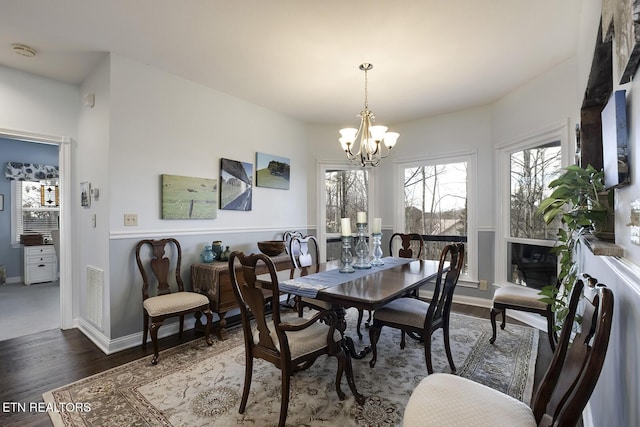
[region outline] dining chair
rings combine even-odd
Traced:
[[[405,409],[403,423],[404,427],[449,425],[466,426],[490,425],[497,426],[577,426],[583,411],[595,387],[602,369],[608,345],[612,322],[614,300],[612,291],[603,285],[591,288],[592,298],[583,298],[586,302],[577,334],[572,338],[577,310],[584,283],[580,280],[574,285],[569,304],[569,312],[564,322],[558,343],[550,364],[534,396],[531,406],[489,387],[462,377],[441,373],[430,375],[423,379],[413,391]]]
[[[353,378],[350,361],[341,346],[342,335],[336,328],[338,315],[333,311],[321,310],[309,318],[295,316],[281,316],[279,304],[273,304],[271,316],[267,314],[264,294],[256,279],[256,266],[262,263],[266,265],[271,283],[270,287],[275,295],[279,294],[278,280],[275,267],[272,260],[264,254],[256,254],[246,255],[241,252],[233,251],[229,260],[232,288],[240,309],[245,346],[245,375],[243,392],[240,404],[239,413],[245,412],[250,390],[254,358],[259,358],[269,362],[281,370],[281,400],[279,426],[285,426],[288,408],[290,389],[290,378],[296,372],[309,368],[320,355],[336,356],[338,363],[335,383],[336,391],[340,400],[344,400],[345,396],[340,386],[343,373],[346,369],[348,379]],[[237,258],[244,280],[238,280],[238,273],[232,266]],[[355,384],[350,380],[349,385],[356,395]],[[255,318],[255,328],[250,322]]]
[[[389,243],[389,252],[393,257],[395,252],[399,258],[411,258],[420,259],[421,256],[424,249],[424,240],[420,234],[416,233],[394,233],[391,237]],[[396,246],[399,242],[400,246],[396,250]]]
[[[456,371],[450,348],[449,337],[449,323],[451,306],[453,295],[459,276],[464,264],[464,244],[458,243],[445,246],[441,253],[437,275],[432,300],[428,302],[411,296],[400,298],[390,302],[374,312],[373,323],[370,327],[369,331],[372,353],[370,367],[374,367],[377,360],[377,345],[383,325],[401,330],[402,334],[400,346],[403,350],[405,346],[405,334],[412,334],[420,339],[424,343],[426,364],[428,374],[433,373],[431,354],[431,340],[433,332],[441,328],[443,332],[445,350],[452,373]]]
[[[302,232],[295,230],[291,230],[283,232],[283,239],[284,243],[285,251],[290,257],[293,263],[293,258],[300,254],[296,253],[297,248],[291,249],[290,245],[292,238],[296,237],[303,238],[304,236]],[[293,294],[288,294],[285,304],[286,308],[293,308],[297,309],[297,303]],[[289,304],[292,297],[294,298],[294,303],[293,307]]]
[[[390,237],[389,244],[389,254],[392,256],[396,256],[402,258],[411,258],[420,259],[424,246],[424,241],[421,235],[416,233],[395,233]],[[363,311],[359,310],[357,325],[357,333],[360,339],[363,339],[360,330],[363,318]],[[369,329],[372,317],[372,312],[368,311],[368,320],[365,323],[365,328]],[[413,294],[417,297],[418,293],[417,289]],[[400,244],[400,246],[396,248],[396,244]],[[417,250],[414,257],[414,249]],[[415,243],[411,242],[417,242],[417,249]]]
[[[289,240],[288,252],[294,268],[302,269],[302,276],[319,272],[319,246],[317,240],[314,235],[300,236],[291,236]],[[299,317],[303,316],[304,307],[308,307],[317,310],[328,310],[332,307],[329,303],[309,297],[294,296],[295,306],[298,312]]]
[[[522,285],[510,284],[499,288],[494,293],[490,315],[492,330],[491,344],[495,343],[497,335],[497,331],[496,318],[498,314],[502,314],[502,321],[500,327],[504,331],[506,324],[506,310],[508,309],[529,312],[541,315],[546,318],[547,324],[547,333],[550,346],[552,351],[555,351],[556,343],[558,338],[555,326],[555,316],[550,304],[542,300],[543,297],[539,289],[528,287]],[[559,285],[558,280],[555,286]]]
[[[206,316],[207,321],[204,329],[206,345],[212,346],[212,341],[209,336],[212,323],[212,314],[207,296],[194,292],[185,291],[181,275],[182,252],[180,244],[174,237],[156,240],[146,239],[138,242],[135,251],[136,261],[143,280],[142,292],[143,302],[143,319],[144,325],[142,346],[146,346],[147,334],[150,333],[154,349],[154,354],[151,364],[156,365],[159,359],[158,338],[158,330],[166,318],[179,317],[179,336],[182,337],[185,314],[194,313],[198,323],[202,314]],[[172,293],[169,281],[169,274],[172,264],[171,259],[165,256],[167,249],[175,254],[175,284],[177,291]],[[141,253],[142,248],[147,245],[151,247],[151,256],[147,267],[143,263]],[[156,286],[152,286],[149,272],[151,272]]]

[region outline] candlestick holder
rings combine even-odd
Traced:
[[[373,266],[380,266],[385,264],[381,259],[383,252],[381,248],[381,241],[382,233],[372,233],[373,245],[373,250],[372,254],[374,258],[370,264]]]
[[[357,223],[357,230],[358,228],[357,237],[358,241],[355,248],[357,260],[353,266],[354,268],[359,269],[367,269],[371,268],[371,264],[367,260],[369,253],[369,247],[365,236],[367,225],[366,223]]]
[[[350,236],[342,236],[342,251],[341,260],[343,267],[338,272],[345,273],[351,273],[355,271],[352,265],[353,261],[353,257],[351,252],[352,240],[353,238]]]

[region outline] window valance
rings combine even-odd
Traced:
[[[59,167],[51,165],[37,164],[17,162],[7,162],[5,174],[6,178],[10,180],[25,181],[36,181],[50,179],[59,179]]]

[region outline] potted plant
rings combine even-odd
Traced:
[[[575,165],[566,168],[564,173],[550,183],[548,187],[553,190],[552,194],[541,202],[537,212],[542,215],[545,223],[550,224],[558,217],[562,225],[557,232],[558,244],[551,250],[558,255],[559,263],[558,281],[560,286],[550,285],[542,288],[541,292],[543,301],[551,304],[552,311],[556,314],[556,325],[561,325],[567,313],[568,298],[577,278],[577,272],[573,258],[576,247],[586,233],[602,232],[607,225],[610,207],[613,206],[613,192],[610,191],[607,198],[604,183],[604,172],[589,165],[585,168]]]

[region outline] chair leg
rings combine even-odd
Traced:
[[[158,333],[158,328],[162,325],[162,321],[158,322],[153,321],[151,324],[149,330],[151,336],[152,344],[153,342],[154,355],[152,359],[152,365],[156,365],[158,363],[159,355]]]
[[[303,317],[303,313],[304,307],[302,299],[300,296],[295,296],[294,299],[294,307],[296,307],[298,312],[298,316],[301,317]]]
[[[496,317],[498,312],[495,307],[492,307],[490,314],[491,319],[492,331],[492,336],[490,340],[490,344],[494,344],[497,336],[497,332]]]
[[[253,358],[251,354],[245,351],[245,361],[246,359],[245,368],[245,377],[243,391],[239,409],[239,413],[244,413],[248,399],[251,383],[252,378]]]
[[[290,389],[290,373],[286,368],[281,371],[282,378],[281,383],[281,405],[279,421],[279,427],[283,427],[286,425],[286,421],[288,408]]]
[[[363,336],[360,330],[361,325],[362,323],[363,315],[363,311],[362,309],[358,309],[357,331],[357,334],[360,340],[362,340]]]
[[[370,342],[372,354],[372,358],[369,363],[369,364],[372,369],[375,365],[377,360],[377,343],[379,339],[381,332],[382,325],[376,324],[375,319],[373,323],[370,327],[369,332]]]
[[[405,348],[406,344],[406,334],[404,330],[401,330],[401,335],[400,348],[403,349]]]
[[[147,340],[149,327],[149,317],[146,312],[146,309],[143,315],[143,337],[142,348],[146,347]]]
[[[547,321],[547,329],[550,346],[552,350],[552,352],[555,352],[555,344],[557,339],[556,330],[555,332],[554,318],[553,313],[549,311],[546,315]]]
[[[179,336],[181,339],[183,335],[184,319],[184,315],[181,315],[179,318]]]
[[[424,344],[425,358],[427,367],[427,371],[429,375],[433,373],[433,369],[431,355],[431,337],[432,331],[428,331],[424,336],[423,338]]]
[[[445,350],[447,357],[452,373],[456,374],[456,368],[453,359],[450,347],[449,325],[449,321],[447,319],[443,324],[443,336],[444,340]]]

